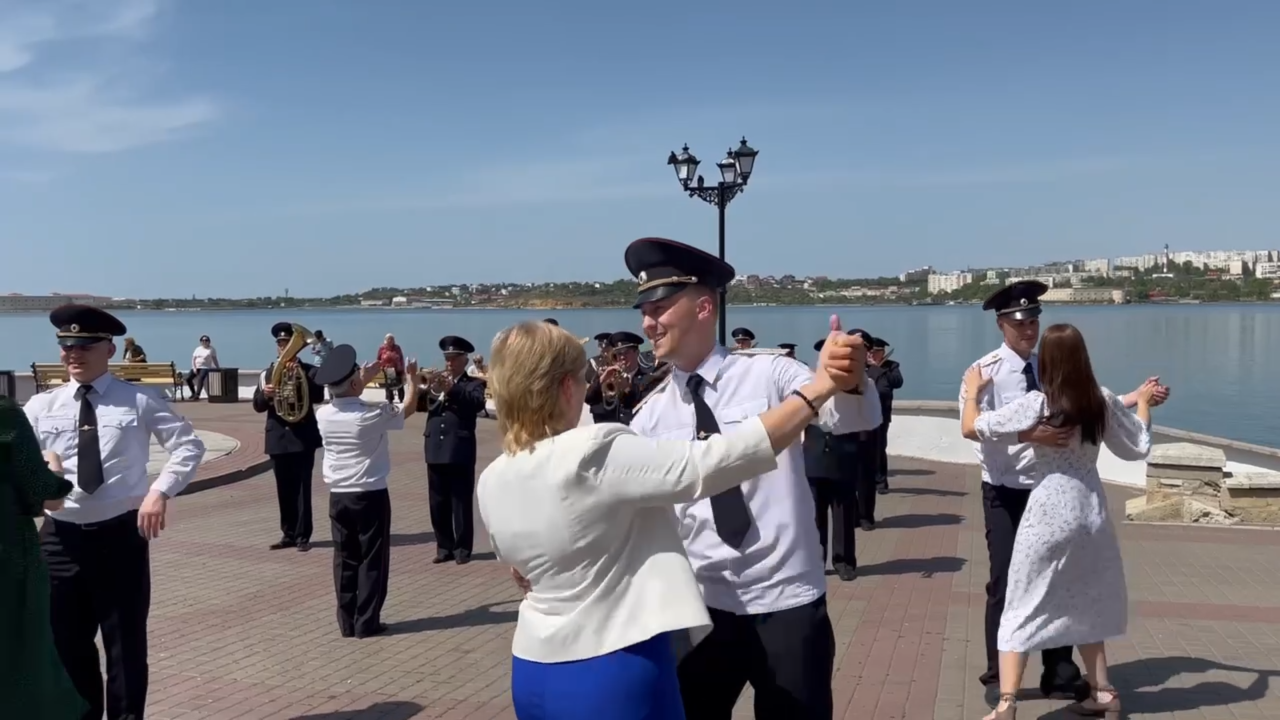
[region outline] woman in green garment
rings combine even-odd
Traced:
[[[80,720],[88,708],[71,683],[55,648],[50,622],[50,583],[41,554],[33,518],[40,517],[46,508],[57,509],[74,486],[60,475],[61,466],[56,456],[43,458],[38,441],[22,409],[10,398],[0,397],[0,718],[21,718],[25,720]]]

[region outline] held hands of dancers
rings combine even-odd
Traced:
[[[55,451],[45,450],[42,454],[47,464],[49,470],[57,475],[62,476],[64,471],[60,457]],[[44,510],[51,511],[57,511],[62,509],[64,505],[64,499],[61,498],[53,500],[47,500],[43,502],[42,506]]]
[[[813,385],[813,390],[824,396],[813,400],[822,402],[831,397],[838,391],[851,391],[859,387],[864,378],[867,354],[867,350],[861,337],[847,334],[843,331],[839,315],[831,315],[829,321],[830,328],[828,336],[823,345],[815,371]]]

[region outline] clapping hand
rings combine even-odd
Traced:
[[[818,372],[826,375],[839,390],[850,391],[858,387],[862,381],[866,362],[866,348],[861,337],[846,334],[842,329],[838,315],[831,315],[829,320],[830,332],[823,345],[818,362]]]
[[[360,380],[362,388],[367,386],[381,371],[381,367],[374,361],[370,361],[363,364],[360,369]]]

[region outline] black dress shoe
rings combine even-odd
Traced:
[[[287,539],[281,539],[281,540],[269,546],[269,550],[279,550],[297,547],[297,543],[293,540]]]
[[[385,623],[378,623],[377,625],[367,631],[357,632],[355,636],[358,639],[363,639],[380,635],[386,633],[389,628]]]
[[[835,568],[837,576],[839,577],[841,581],[850,582],[857,578],[856,569],[846,565],[841,564]]]
[[[298,552],[309,552],[311,548],[311,543],[307,540],[299,541],[296,547]]]
[[[351,638],[355,637],[355,632],[353,629],[345,628],[340,628],[340,633],[341,637],[346,638]]]
[[[471,553],[466,551],[458,551],[455,562],[459,565],[465,565],[471,561]]]
[[[1091,696],[1091,690],[1087,682],[1083,678],[1076,682],[1062,683],[1055,684],[1046,682],[1042,679],[1040,690],[1043,696],[1048,699],[1061,700],[1070,700],[1080,703]]]
[[[876,489],[877,494],[882,495],[887,495],[889,492],[889,488],[886,486],[881,486]]]
[[[454,559],[453,553],[449,552],[447,553],[438,553],[436,557],[432,561],[433,564],[441,564],[449,561]]]
[[[995,683],[984,686],[984,700],[988,707],[994,709],[999,705],[1000,695],[1001,695],[998,683]]]
[[[866,520],[861,520],[860,525],[861,529],[865,531],[870,531],[874,530],[876,526],[874,521]]]

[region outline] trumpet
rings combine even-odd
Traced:
[[[451,388],[454,383],[451,373],[444,369],[428,368],[420,371],[419,375],[420,387],[427,392],[434,395],[443,396]]]

